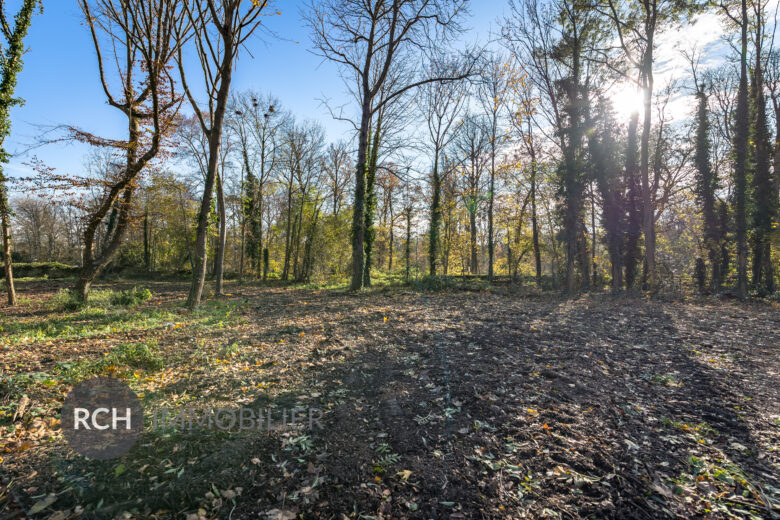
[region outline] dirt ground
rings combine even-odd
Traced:
[[[32,283],[22,290],[30,300],[18,310],[2,309],[0,412],[0,518],[261,518],[282,519],[305,518],[605,518],[628,519],[681,518],[780,518],[780,309],[777,304],[698,301],[679,303],[597,295],[570,300],[554,296],[521,296],[510,291],[421,293],[398,287],[353,295],[340,291],[228,286],[229,295],[197,315],[183,310],[184,283],[147,282],[155,297],[134,310],[68,316],[45,305],[53,286]],[[165,406],[314,407],[323,411],[322,428],[280,431],[147,430],[131,452],[113,461],[88,461],[68,448],[58,427],[59,408],[76,379],[71,365],[85,366],[126,342],[147,342],[164,360],[164,366],[102,365],[100,373],[122,378],[142,397],[146,411]],[[24,395],[30,400],[20,417],[12,417]],[[142,322],[130,317],[146,311]]]

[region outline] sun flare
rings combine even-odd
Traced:
[[[616,117],[620,121],[627,121],[633,112],[641,112],[643,107],[643,99],[641,90],[632,84],[623,84],[621,85],[616,85],[609,97],[612,102]]]

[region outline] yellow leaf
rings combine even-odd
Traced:
[[[403,470],[401,471],[396,473],[396,475],[401,477],[402,480],[407,481],[413,472],[409,470]]]
[[[528,408],[527,407],[527,412],[532,415],[538,414],[538,411],[534,409]]]

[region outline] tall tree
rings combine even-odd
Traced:
[[[279,131],[286,123],[287,115],[282,111],[278,100],[270,94],[264,97],[252,92],[238,94],[233,100],[229,124],[230,132],[236,135],[243,169],[246,175],[246,180],[243,187],[244,196],[243,207],[244,219],[248,227],[248,234],[244,248],[259,276],[262,276],[262,253],[264,246],[263,216],[265,208],[266,192],[279,157],[277,138]]]
[[[733,198],[737,256],[737,295],[741,298],[747,297],[747,256],[748,252],[747,239],[746,204],[750,129],[748,79],[748,28],[749,24],[747,4],[747,0],[741,0],[739,14],[732,14],[729,4],[720,4],[723,10],[728,18],[740,29],[739,80],[736,109],[734,119],[733,144]]]
[[[425,85],[422,91],[422,102],[417,105],[425,122],[425,137],[430,155],[431,167],[431,194],[428,255],[429,275],[437,276],[441,253],[441,245],[442,207],[441,202],[442,176],[446,171],[442,166],[442,155],[457,134],[458,119],[461,115],[461,109],[466,99],[465,84],[461,82],[434,82]],[[446,58],[441,57],[431,61],[429,66],[430,70],[429,74],[433,77],[447,74],[446,69],[453,66]]]
[[[601,11],[611,21],[616,34],[617,47],[619,51],[618,65],[606,61],[607,65],[635,81],[642,90],[644,115],[640,144],[640,165],[642,208],[642,225],[645,241],[644,255],[645,281],[648,288],[653,289],[656,285],[655,255],[656,249],[655,222],[655,209],[653,205],[650,175],[650,156],[654,79],[655,52],[657,44],[657,36],[664,28],[686,19],[705,3],[698,0],[631,0],[627,2],[616,0],[606,0]],[[626,73],[626,63],[631,71]]]
[[[268,0],[185,0],[185,10],[193,31],[192,40],[200,61],[204,82],[203,87],[208,94],[207,113],[203,110],[196,100],[187,82],[181,48],[178,53],[177,60],[183,87],[192,108],[208,141],[208,160],[196,234],[193,277],[187,302],[188,308],[195,309],[200,305],[206,274],[206,258],[209,221],[222,141],[224,119],[229,99],[233,71],[239,49],[261,23],[260,16],[268,5]]]
[[[345,193],[351,178],[349,165],[350,157],[345,143],[340,142],[336,143],[331,143],[326,150],[324,168],[327,178],[330,192],[332,207],[331,211],[334,216],[338,216],[344,203]]]
[[[639,171],[638,126],[639,116],[638,112],[633,112],[629,121],[626,145],[624,174],[627,193],[626,198],[626,212],[627,222],[624,265],[625,263],[625,283],[626,289],[634,289],[637,276],[637,267],[640,256],[639,241],[641,237],[641,186],[639,178]]]
[[[493,280],[495,246],[494,229],[494,206],[495,202],[497,167],[496,162],[498,154],[506,140],[507,133],[503,124],[508,101],[515,82],[519,80],[508,62],[507,58],[498,54],[492,54],[486,58],[477,86],[477,98],[483,113],[487,116],[487,127],[489,135],[489,150],[490,158],[487,214],[488,226],[487,244],[488,248],[488,280]]]
[[[766,57],[764,46],[766,24],[764,18],[765,1],[752,1],[753,19],[754,64],[752,74],[752,115],[751,119],[752,169],[753,212],[752,217],[753,251],[752,282],[753,287],[762,294],[771,294],[775,291],[772,264],[772,246],[770,237],[775,210],[777,194],[771,175],[771,148],[769,130],[767,125],[766,100],[763,68]]]
[[[307,20],[312,29],[316,51],[325,58],[342,65],[350,86],[357,81],[356,97],[360,106],[359,121],[356,126],[358,140],[353,210],[351,291],[363,288],[364,276],[365,213],[365,179],[368,155],[370,128],[373,115],[384,106],[408,90],[429,82],[462,79],[471,71],[453,77],[425,78],[398,85],[379,100],[379,94],[397,62],[418,63],[420,53],[433,48],[458,29],[457,20],[466,5],[466,0],[328,0],[309,4]]]
[[[586,133],[586,112],[588,93],[589,55],[601,33],[599,21],[591,5],[571,0],[558,0],[550,4],[541,4],[533,0],[511,1],[512,17],[507,20],[503,31],[505,42],[521,63],[529,84],[541,94],[537,109],[551,140],[561,152],[562,160],[559,165],[557,184],[566,250],[566,292],[573,293],[577,287],[576,266],[580,259],[581,281],[587,283],[589,278],[582,234],[584,230],[583,215],[583,194],[585,182],[584,140]]]
[[[132,216],[132,206],[137,177],[160,152],[163,139],[170,134],[181,101],[174,91],[174,81],[169,72],[171,62],[178,51],[187,30],[181,2],[173,0],[94,0],[80,0],[80,5],[91,34],[98,61],[100,81],[109,104],[120,111],[127,119],[128,131],[126,142],[98,137],[76,128],[70,128],[75,137],[96,146],[111,148],[125,157],[121,167],[118,162],[104,181],[104,190],[87,215],[83,233],[83,248],[82,263],[75,289],[76,295],[86,302],[91,285],[95,278],[111,261],[118,251]],[[110,46],[116,73],[122,84],[118,93],[112,93],[101,46],[106,44]],[[108,214],[112,224],[103,246],[97,251],[96,240],[99,228]]]
[[[598,101],[597,110],[591,122],[589,136],[589,150],[592,172],[602,203],[602,225],[606,231],[606,243],[611,266],[612,290],[619,291],[623,285],[623,255],[625,228],[625,180],[620,169],[618,144],[614,133],[616,125],[610,104],[602,97]]]
[[[5,47],[0,49],[0,230],[2,237],[5,281],[8,305],[16,305],[17,301],[15,291],[12,264],[12,245],[9,221],[10,217],[10,211],[3,165],[8,162],[8,154],[4,147],[4,143],[11,131],[10,111],[12,107],[21,104],[22,100],[14,96],[18,75],[22,69],[22,56],[24,52],[24,41],[30,26],[34,9],[39,4],[39,0],[24,0],[19,10],[15,16],[13,29],[8,25],[4,4],[0,1],[0,25],[5,41]]]
[[[454,144],[455,152],[460,159],[461,181],[460,194],[468,214],[469,222],[469,270],[471,274],[479,274],[479,261],[477,231],[477,217],[481,206],[486,198],[485,191],[484,173],[489,161],[489,135],[488,124],[485,116],[472,114],[464,117],[463,124],[459,130],[459,134]]]
[[[722,284],[720,269],[721,265],[720,252],[719,224],[716,212],[716,192],[718,185],[717,178],[711,167],[711,157],[710,122],[709,118],[708,101],[704,85],[696,85],[696,96],[697,100],[695,146],[694,160],[696,172],[696,183],[695,192],[701,208],[704,227],[704,242],[708,255],[712,272],[711,281],[712,290],[717,290]]]

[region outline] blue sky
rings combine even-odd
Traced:
[[[12,134],[6,141],[6,150],[15,155],[6,169],[8,176],[26,174],[29,170],[23,163],[35,155],[60,172],[84,173],[84,157],[88,150],[85,145],[56,143],[22,154],[45,131],[56,125],[74,125],[99,135],[121,138],[125,129],[122,114],[107,105],[99,81],[96,58],[89,33],[75,0],[44,0],[44,13],[34,17],[26,43],[29,50],[24,58],[24,68],[19,78],[16,95],[25,99],[25,106],[12,109]],[[250,40],[236,67],[232,87],[234,91],[248,89],[271,92],[298,117],[317,120],[324,126],[329,139],[338,139],[347,129],[346,125],[332,119],[320,100],[325,97],[337,104],[348,101],[342,81],[335,66],[312,54],[309,34],[299,14],[302,0],[276,3],[283,15],[265,18],[265,24],[281,38],[260,35]],[[495,22],[507,8],[507,0],[480,0],[473,3],[467,25],[472,29],[463,37],[469,41],[486,41]],[[14,12],[18,5],[18,0],[10,2],[9,11]]]

